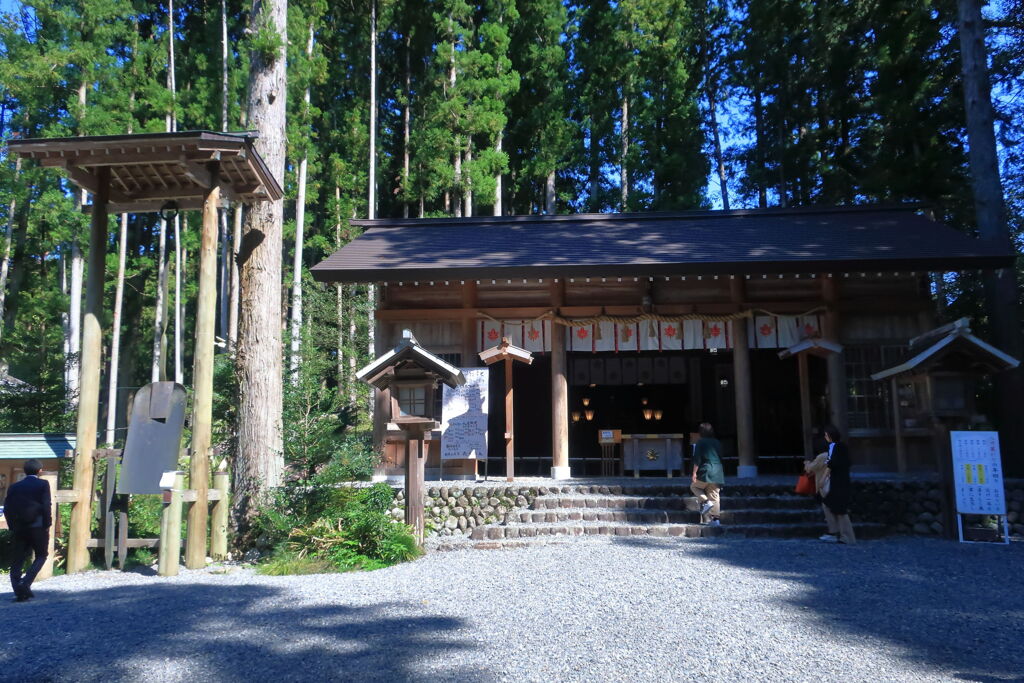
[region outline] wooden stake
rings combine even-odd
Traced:
[[[407,431],[405,450],[406,457],[405,478],[405,493],[406,497],[405,514],[405,521],[412,529],[418,544],[422,545],[424,541],[424,510],[423,499],[424,467],[423,432]]]
[[[181,545],[182,494],[184,487],[184,472],[179,471],[174,473],[174,480],[173,487],[170,491],[170,501],[164,508],[161,519],[158,572],[159,576],[176,576],[179,570]]]
[[[506,480],[510,482],[514,481],[514,422],[513,379],[513,359],[509,357],[504,360],[505,370],[505,403],[506,425],[505,435],[506,447]]]
[[[57,472],[52,473],[41,473],[39,477],[48,482],[50,486],[51,498],[51,518],[53,522],[50,527],[48,537],[48,554],[47,559],[43,566],[37,575],[36,580],[41,580],[49,578],[53,575],[54,556],[55,546],[55,537],[58,527],[58,510],[56,493],[58,486],[58,481]]]
[[[220,494],[219,499],[214,503],[211,518],[210,554],[213,560],[223,560],[227,558],[228,538],[228,525],[230,505],[229,480],[228,472],[221,470],[214,474],[214,487]]]
[[[118,457],[109,454],[106,458],[107,467],[104,479],[102,502],[103,507],[102,514],[104,533],[103,539],[104,565],[107,570],[112,569],[115,546],[115,514],[110,510],[116,486],[116,473]]]
[[[813,429],[811,414],[808,359],[804,352],[797,355],[799,382],[803,454],[805,459],[813,459],[812,435]]]
[[[105,271],[108,214],[107,207],[109,196],[111,171],[109,165],[97,169],[97,191],[93,196],[93,207],[90,234],[89,260],[86,288],[86,306],[83,321],[77,425],[77,449],[73,487],[79,496],[73,505],[70,525],[67,570],[69,574],[84,570],[90,564],[87,543],[89,538],[94,484],[93,452],[96,448],[98,424],[98,404],[100,388],[102,332],[101,320]]]
[[[218,185],[219,163],[211,162],[209,166],[212,187],[208,189],[204,202],[199,265],[199,283],[193,380],[194,398],[192,453],[190,464],[190,488],[196,491],[196,502],[189,507],[185,558],[186,568],[195,569],[205,566],[209,515],[208,489],[209,485],[209,455],[212,427],[213,376],[217,285],[217,263],[218,209],[220,190]]]

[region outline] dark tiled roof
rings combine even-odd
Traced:
[[[1007,248],[972,238],[915,212],[916,207],[833,207],[817,208],[634,214],[590,214],[566,216],[529,216],[355,221],[366,229],[364,234],[313,268],[314,278],[329,282],[403,281],[455,278],[511,277],[638,276],[706,273],[817,272],[835,270],[956,270],[1012,266],[1014,256]]]

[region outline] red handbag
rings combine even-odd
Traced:
[[[799,477],[795,487],[795,493],[799,495],[812,496],[816,494],[815,478],[813,474],[809,473],[802,473]]]

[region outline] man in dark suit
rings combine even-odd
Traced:
[[[13,558],[10,575],[17,602],[22,602],[32,598],[31,584],[47,559],[48,553],[49,529],[52,524],[51,509],[51,495],[49,483],[37,476],[42,468],[38,460],[30,459],[24,463],[25,478],[9,487],[4,507],[4,513],[13,538]],[[22,571],[30,550],[34,553],[34,561],[23,577]]]

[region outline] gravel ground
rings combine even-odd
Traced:
[[[1024,681],[1024,543],[1002,546],[965,545],[929,539],[893,538],[846,547],[801,540],[739,539],[666,540],[626,537],[606,539],[574,539],[517,550],[436,552],[414,563],[368,573],[295,577],[262,577],[245,568],[225,567],[189,572],[168,580],[134,573],[92,572],[38,583],[36,600],[26,603],[0,602],[1,680],[281,681],[304,680],[596,681],[673,680],[722,681]]]

